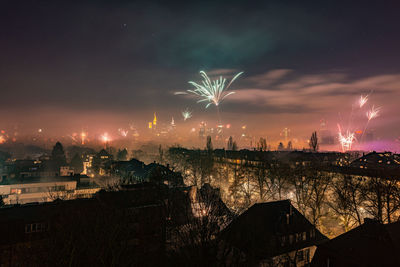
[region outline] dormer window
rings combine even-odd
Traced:
[[[310,239],[314,239],[315,237],[315,229],[311,229],[310,232]]]
[[[281,245],[282,247],[285,246],[286,240],[286,236],[281,236]]]
[[[289,244],[292,245],[294,241],[294,235],[292,234],[290,235],[289,236]]]

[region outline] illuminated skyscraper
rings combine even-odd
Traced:
[[[154,113],[153,124],[153,128],[156,128],[157,123],[157,119],[155,111]]]
[[[201,122],[200,124],[199,131],[199,137],[200,139],[204,139],[206,134],[206,124],[205,122]]]
[[[280,135],[284,137],[285,142],[287,142],[289,138],[291,130],[290,129],[286,127],[286,128],[283,129]]]
[[[170,126],[170,130],[173,131],[175,130],[176,126],[173,116],[171,122]]]

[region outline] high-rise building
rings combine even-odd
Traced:
[[[327,124],[325,120],[323,119],[322,118],[320,125],[319,135],[320,137],[320,144],[323,145],[332,145],[335,143],[335,139],[330,130],[327,129]]]
[[[283,136],[286,143],[288,140],[290,135],[290,131],[292,131],[288,128],[286,127],[282,130],[281,135],[282,136]]]
[[[205,122],[201,122],[200,124],[199,131],[199,137],[200,139],[204,139],[206,135],[206,124]]]
[[[176,125],[173,116],[170,124],[170,130],[173,131],[176,129]]]
[[[152,122],[153,126],[153,128],[156,128],[157,124],[157,121],[156,112],[154,112],[153,124]]]

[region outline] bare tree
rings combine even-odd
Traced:
[[[267,151],[268,149],[267,145],[266,138],[260,137],[259,142],[257,142],[257,150],[260,151]]]
[[[50,187],[49,187],[47,191],[47,199],[51,200],[49,201],[60,200],[70,200],[75,198],[74,192],[71,192],[66,190],[60,186],[55,185]],[[48,200],[43,200],[46,201]]]
[[[280,142],[278,146],[277,150],[281,151],[284,150],[284,146],[282,142]]]
[[[315,152],[316,150],[317,152],[319,148],[317,132],[315,130],[312,134],[310,139],[309,142],[310,149]]]
[[[363,185],[363,195],[365,199],[365,210],[377,220],[381,222],[392,222],[392,216],[398,211],[400,207],[398,199],[399,191],[398,187],[395,181],[389,178],[373,177],[368,177]]]
[[[339,218],[341,222],[344,227],[345,232],[350,230],[356,226],[362,224],[362,217],[359,210],[362,206],[364,201],[362,191],[361,179],[348,175],[343,175],[337,174],[336,177],[331,184],[331,200],[327,202],[329,206],[333,211],[335,216]]]
[[[293,148],[292,141],[289,141],[287,145],[287,150],[289,151],[293,150]]]
[[[320,171],[313,167],[309,167],[305,168],[301,166],[294,169],[290,181],[293,188],[294,188],[295,202],[296,205],[303,215],[304,215],[314,224],[312,225],[320,226],[320,219],[325,215],[323,206],[326,204],[326,193],[331,180],[330,176],[326,173]]]
[[[226,251],[221,251],[221,249],[226,249],[218,238],[218,234],[223,228],[227,226],[232,219],[232,215],[220,199],[218,194],[212,190],[204,190],[203,189],[192,191],[190,199],[187,199],[187,208],[180,208],[180,215],[183,216],[183,223],[176,223],[172,222],[168,228],[169,243],[168,252],[169,264],[183,266],[190,262],[190,266],[216,266],[219,257],[226,255]]]

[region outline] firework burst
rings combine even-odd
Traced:
[[[338,123],[338,130],[339,140],[343,152],[347,151],[352,149],[352,146],[355,141],[361,143],[365,134],[367,131],[370,121],[375,118],[379,117],[381,108],[373,106],[365,113],[367,120],[364,125],[363,130],[360,130],[361,127],[360,122],[364,120],[358,121],[357,125],[353,125],[353,121],[352,119],[355,105],[352,105],[352,108],[347,129],[344,133]],[[369,100],[369,97],[371,93],[366,95],[361,95],[357,102],[357,106],[361,109],[364,107]],[[356,138],[356,133],[361,135]]]
[[[84,145],[86,140],[87,134],[86,132],[82,131],[80,134],[81,140],[81,144]]]
[[[379,107],[375,108],[375,106],[372,106],[372,108],[370,110],[366,112],[366,116],[367,116],[369,122],[372,119],[379,117],[379,113],[381,108]]]
[[[120,128],[118,130],[119,134],[123,137],[127,137],[128,133],[128,130],[127,130]]]
[[[186,110],[182,111],[182,115],[184,119],[185,122],[186,120],[191,118],[192,116],[192,112],[188,109],[184,109]]]
[[[361,95],[358,104],[359,102],[359,107],[361,108],[367,103],[369,95],[364,95],[366,96]]]
[[[104,133],[104,134],[100,136],[100,139],[106,146],[110,140],[110,138],[108,134],[109,133]]]
[[[197,101],[198,103],[203,102],[207,102],[206,108],[213,104],[218,107],[223,100],[230,95],[234,94],[236,92],[227,92],[227,91],[231,85],[243,72],[237,73],[227,85],[227,79],[220,76],[220,78],[212,81],[204,71],[200,71],[200,75],[202,76],[203,80],[201,84],[191,81],[188,82],[196,88],[193,90],[187,90],[187,92],[178,92],[174,94],[186,94],[191,93],[201,98]]]
[[[342,149],[343,153],[344,152],[348,151],[352,149],[353,142],[355,141],[355,136],[354,132],[347,131],[345,134],[342,134],[340,127],[339,125],[339,141],[341,145]]]

